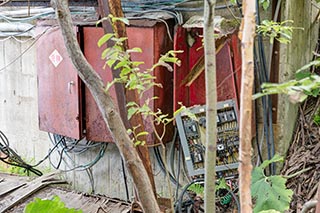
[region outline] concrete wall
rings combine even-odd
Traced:
[[[286,44],[281,45],[280,50],[279,82],[284,82],[293,79],[295,74],[296,70],[312,60],[312,55],[318,41],[319,34],[319,21],[317,16],[319,9],[312,5],[312,1],[289,0],[285,1],[282,1],[282,15],[281,20],[294,20],[294,27],[301,27],[305,30],[293,30],[292,43],[285,45]],[[293,131],[295,126],[298,108],[298,104],[291,104],[285,95],[279,95],[278,104],[277,125],[275,126],[276,132],[277,150],[281,155],[285,155],[292,139]]]
[[[47,133],[39,130],[38,125],[38,108],[37,85],[36,55],[35,40],[28,37],[23,37],[20,42],[13,38],[0,38],[0,129],[9,139],[11,147],[28,162],[37,162],[44,157],[52,146]],[[96,164],[89,171],[70,171],[65,174],[66,179],[71,183],[73,188],[79,191],[88,192],[92,192],[92,185],[89,176],[91,171],[92,173],[95,193],[102,194],[112,197],[126,199],[126,195],[120,156],[118,149],[114,144],[108,144],[106,151],[100,161]],[[84,165],[91,162],[95,159],[100,150],[100,146],[90,149],[86,152],[81,154],[70,154],[71,159],[78,165]],[[167,195],[166,182],[162,173],[156,163],[153,162],[155,176],[158,194],[163,195]],[[54,170],[47,159],[39,168],[46,171]],[[58,152],[54,152],[51,159],[55,165],[59,157]],[[128,185],[131,198],[133,195],[133,186],[128,176]],[[70,169],[62,163],[61,169]],[[67,159],[70,164],[71,161]]]
[[[12,147],[18,151],[23,157],[29,161],[33,159],[36,161],[46,154],[49,146],[49,142],[47,134],[38,130],[37,91],[36,61],[35,52],[35,48],[32,44],[33,40],[28,40],[31,38],[16,38],[22,41],[18,41],[12,38],[0,38],[0,130],[8,137]],[[49,166],[47,162],[45,166]]]

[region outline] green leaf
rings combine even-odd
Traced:
[[[127,117],[129,121],[133,115],[138,111],[138,108],[136,107],[132,107],[128,108],[128,114]]]
[[[126,107],[138,106],[136,102],[132,101],[133,102],[128,102],[126,105]]]
[[[283,157],[277,154],[275,154],[273,158],[269,160],[265,160],[259,167],[263,169],[264,169],[269,166],[269,164],[278,162],[282,162],[284,159]]]
[[[216,191],[220,190],[221,189],[229,189],[229,188],[226,182],[225,178],[220,178],[218,182],[218,186],[216,186]]]
[[[303,79],[311,76],[311,72],[307,71],[300,71],[302,72],[297,72],[295,75],[296,80],[302,80]]]
[[[309,63],[305,65],[296,71],[299,72],[304,71],[304,70],[308,69],[313,66],[319,66],[320,64],[320,60],[316,60],[312,61]]]
[[[261,211],[258,213],[282,213],[273,209],[270,210],[267,210]]]
[[[54,213],[82,213],[82,210],[77,210],[73,208],[69,208],[65,207],[65,205],[60,199],[58,196],[54,196],[51,200],[48,200],[36,198],[31,202],[27,204],[24,210],[24,213],[49,213],[47,212]]]
[[[286,179],[281,176],[277,175],[278,176],[263,177],[259,179],[252,183],[251,188],[252,196],[255,200],[254,213],[259,212],[265,210],[274,209],[277,211],[283,212],[288,209],[289,209],[289,205],[293,194],[293,191],[289,189],[286,189]]]
[[[100,38],[98,42],[97,41],[98,47],[100,47],[114,36],[114,34],[112,33],[108,33],[106,34]]]
[[[142,53],[142,49],[137,47],[134,48],[126,50],[127,53],[134,53],[132,52],[137,53]]]
[[[262,6],[264,10],[267,10],[269,8],[270,4],[269,0],[263,0],[262,2]]]
[[[280,155],[276,155],[270,160],[266,160],[259,166],[254,168],[252,172],[252,179],[251,190],[252,196],[255,201],[254,213],[259,212],[265,210],[273,209],[277,211],[283,212],[288,209],[291,199],[293,193],[292,190],[286,188],[286,179],[279,175],[266,177],[264,173],[264,170],[269,164],[281,161],[283,161],[283,157],[279,156]]]
[[[134,144],[136,146],[143,145],[141,146],[145,145],[146,142],[144,141],[136,140]]]
[[[141,132],[139,132],[136,136],[137,139],[138,137],[148,135],[149,133],[145,131]]]
[[[133,64],[132,65],[135,67],[137,67],[145,63],[140,61],[135,61],[131,63]]]
[[[115,82],[116,81],[111,81],[113,82],[107,82],[105,89],[106,92],[108,92],[111,87]]]
[[[127,25],[129,25],[129,20],[127,18],[121,17],[115,17],[111,16],[111,20],[113,24],[114,23],[117,21],[120,21],[126,24]]]
[[[183,106],[181,102],[177,103],[180,104],[180,108],[175,111],[173,116],[176,117],[178,114],[183,112],[186,108],[184,105]]]
[[[192,183],[194,184],[190,185],[188,189],[191,191],[195,193],[199,196],[203,197],[204,195],[204,186],[201,185],[203,184],[196,183]]]
[[[114,68],[115,69],[117,69],[125,66],[128,65],[128,61],[124,60],[122,61],[121,61],[118,63],[117,64]]]
[[[113,65],[113,64],[117,61],[113,59],[109,59],[106,63],[111,69]]]
[[[231,4],[236,5],[237,4],[236,0],[230,0]]]
[[[312,90],[312,95],[313,97],[317,97],[318,96],[320,92],[320,88],[315,88],[317,89]]]

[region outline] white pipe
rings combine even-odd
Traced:
[[[24,32],[31,29],[34,25],[26,23],[10,23],[2,22],[4,23],[0,23],[0,32]]]
[[[26,9],[11,11],[1,11],[0,14],[1,15],[13,17],[28,17],[30,14],[31,16],[33,15],[45,13],[54,12],[53,8],[30,8],[30,11],[28,8],[24,8]]]

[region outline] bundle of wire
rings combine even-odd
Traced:
[[[20,167],[25,169],[28,175],[31,172],[39,176],[43,175],[42,174],[42,172],[34,168],[35,167],[38,165],[31,165],[25,162],[14,150],[10,148],[8,139],[2,131],[0,129],[0,160],[3,162],[12,166],[15,166]]]
[[[53,146],[57,148],[58,158],[58,162],[55,164],[49,155],[49,160],[51,164],[55,169],[59,169],[66,172],[74,170],[85,170],[90,168],[96,164],[104,155],[105,151],[107,147],[107,143],[101,143],[89,141],[85,140],[86,139],[78,140],[59,135],[53,133],[53,137],[49,132],[49,137],[53,145]],[[99,147],[99,150],[95,158],[91,161],[85,164],[77,164],[70,154],[79,155],[88,151],[88,150]],[[61,169],[61,166],[62,160],[67,168],[68,169]]]
[[[52,166],[56,169],[60,169],[61,163],[63,160],[68,169],[62,171],[84,170],[88,173],[89,177],[92,176],[88,170],[98,162],[103,156],[107,147],[107,143],[94,143],[90,141],[82,140],[77,140],[54,134],[52,139],[49,132],[50,138],[53,144],[53,148],[49,149],[48,154],[41,160],[37,163],[33,165],[26,163],[10,146],[8,139],[2,131],[0,131],[0,160],[5,163],[14,166],[20,167],[25,169],[28,175],[31,172],[39,176],[43,174],[42,172],[35,168],[45,161],[48,158]],[[80,154],[85,152],[92,148],[96,147],[100,147],[99,151],[96,157],[91,161],[85,164],[77,164],[70,155],[71,153],[76,154]],[[59,156],[58,164],[54,164],[51,159],[51,156],[55,150]],[[71,161],[72,165],[69,165]],[[68,160],[64,157],[65,155]]]

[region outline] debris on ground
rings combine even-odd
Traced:
[[[131,211],[131,204],[121,200],[98,195],[91,195],[80,193],[61,187],[61,184],[66,184],[66,182],[57,177],[56,173],[48,174],[31,180],[27,177],[19,177],[19,176],[0,173],[0,213],[17,213],[22,212],[27,204],[36,198],[45,199],[51,199],[56,195],[65,203],[66,207],[70,208],[81,209],[86,213],[104,213],[108,212],[117,213],[127,213]],[[59,187],[55,185],[59,183]]]
[[[294,174],[298,174],[290,178],[288,178],[287,187],[293,190],[294,193],[292,199],[289,212],[300,212],[304,204],[309,201],[317,199],[316,198],[317,191],[320,186],[320,135],[320,124],[316,119],[319,115],[320,98],[309,98],[299,108],[299,116],[297,121],[297,125],[293,141],[288,151],[288,154],[282,171],[282,175],[289,177]]]

